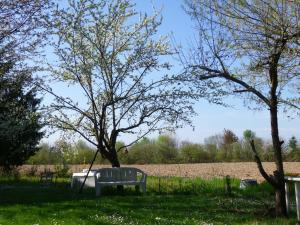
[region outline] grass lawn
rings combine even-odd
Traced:
[[[42,225],[47,224],[119,224],[168,224],[172,225],[197,224],[297,224],[295,212],[292,212],[290,219],[276,219],[269,209],[274,205],[274,199],[271,188],[265,184],[246,190],[238,190],[238,180],[232,181],[232,196],[224,194],[223,180],[219,179],[204,181],[199,179],[163,178],[149,177],[147,186],[148,190],[146,195],[135,192],[134,188],[125,188],[124,192],[119,194],[114,187],[106,189],[101,197],[95,197],[94,189],[86,189],[83,194],[69,188],[69,183],[67,179],[60,179],[56,185],[45,187],[40,184],[37,178],[22,177],[19,181],[1,177],[0,182],[0,225],[13,224],[29,225],[38,224]]]

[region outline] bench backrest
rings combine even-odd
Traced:
[[[123,167],[121,168],[102,168],[98,170],[97,169],[97,173],[96,178],[98,182],[109,182],[128,181],[137,181],[138,173],[144,174],[144,172],[136,168],[127,167]]]
[[[138,173],[137,169],[133,168],[121,168],[120,171],[122,181],[137,181],[137,171]]]

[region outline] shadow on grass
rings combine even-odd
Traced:
[[[21,180],[17,182],[3,181],[0,185],[16,185],[13,187],[1,190],[0,205],[0,224],[33,224],[38,222],[40,224],[54,224],[53,219],[59,224],[179,224],[273,224],[296,224],[296,220],[275,220],[275,218],[265,213],[267,208],[274,204],[273,197],[269,192],[269,187],[264,185],[244,190],[240,190],[233,186],[233,194],[230,196],[225,195],[221,185],[212,189],[199,185],[200,189],[192,189],[198,191],[195,193],[189,192],[188,184],[185,185],[181,192],[177,190],[167,192],[168,188],[163,189],[160,193],[156,191],[156,184],[149,184],[149,192],[145,195],[138,193],[132,188],[125,188],[124,193],[118,193],[117,188],[106,188],[101,197],[95,197],[95,193],[94,189],[85,189],[83,193],[79,195],[78,190],[71,190],[66,179],[58,182],[57,184],[47,187],[41,186],[38,180]]]
[[[254,201],[267,198],[268,201],[273,194],[272,188],[268,184],[264,184],[244,190],[238,189],[236,183],[232,188],[232,195],[228,196],[224,191],[224,188],[220,182],[220,180],[204,181],[200,179],[193,182],[187,182],[183,183],[181,179],[175,178],[168,182],[161,182],[158,189],[157,186],[157,181],[152,177],[147,185],[147,194],[145,195],[136,191],[134,187],[128,187],[127,185],[121,193],[114,187],[106,187],[103,189],[101,197],[95,197],[95,188],[84,188],[83,193],[79,193],[79,189],[70,189],[70,180],[66,178],[62,178],[48,185],[41,183],[38,177],[26,177],[18,180],[0,177],[0,189],[1,193],[0,204],[21,204],[58,202],[84,200],[96,200],[105,197],[132,196],[134,197],[145,196],[161,196],[162,198],[165,196],[188,196],[197,198],[203,196],[206,198],[227,198],[231,199],[238,198]]]
[[[39,178],[33,177],[34,178],[18,179],[16,180],[2,177],[0,180],[0,189],[1,193],[0,204],[31,204],[53,202],[60,202],[73,200],[84,199],[91,199],[95,196],[92,194],[92,190],[86,190],[86,193],[80,195],[77,190],[73,190],[70,188],[70,184],[66,179],[58,180],[57,182],[53,182],[49,184],[40,182]]]

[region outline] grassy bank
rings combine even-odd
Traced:
[[[295,212],[291,214],[291,219],[276,219],[272,213],[272,207],[274,203],[274,198],[271,188],[265,184],[246,190],[238,190],[238,180],[232,180],[232,195],[224,193],[224,183],[222,179],[205,180],[197,179],[167,178],[149,177],[147,186],[148,188],[146,196],[138,193],[132,188],[125,188],[124,193],[117,193],[116,188],[107,188],[100,198],[96,198],[93,189],[86,189],[83,194],[69,188],[69,179],[59,179],[55,185],[47,186],[40,185],[38,178],[23,177],[18,180],[0,178],[0,224],[69,224],[181,224],[297,224]]]

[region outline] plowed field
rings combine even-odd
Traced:
[[[201,177],[205,179],[216,177],[222,177],[227,175],[238,178],[242,179],[249,178],[257,179],[259,182],[264,180],[260,174],[255,163],[253,162],[239,162],[237,163],[210,163],[188,164],[184,164],[146,165],[130,165],[130,167],[135,167],[139,168],[144,171],[149,175],[160,176],[169,176],[192,177]],[[284,163],[285,173],[300,173],[300,162],[289,162]],[[88,168],[89,165],[70,165],[70,172],[79,172],[84,168]],[[275,164],[273,163],[267,162],[263,164],[265,168],[268,173],[272,173],[275,169]],[[38,167],[38,171],[42,171],[46,168],[54,171],[54,166],[50,165],[42,165]],[[29,171],[31,166],[25,165],[20,169],[23,171]],[[95,165],[93,168],[109,167],[109,165]]]

